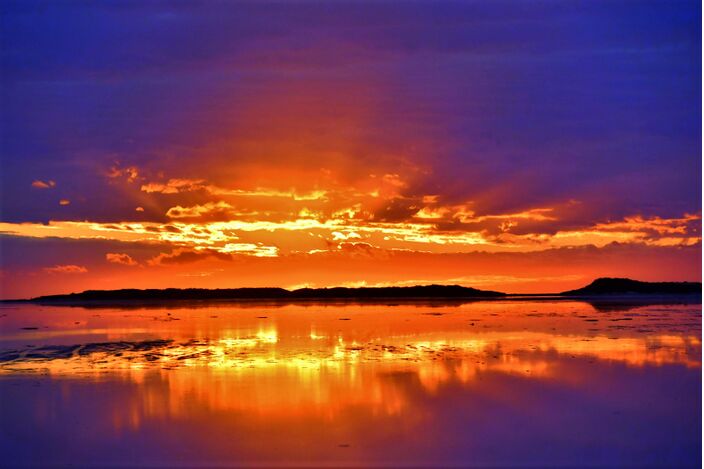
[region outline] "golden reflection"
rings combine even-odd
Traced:
[[[481,340],[455,338],[448,340],[391,341],[383,345],[376,340],[366,344],[333,341],[330,346],[322,350],[283,350],[277,347],[279,337],[272,330],[250,337],[222,339],[212,343],[194,343],[167,345],[144,352],[129,352],[119,356],[106,352],[85,357],[53,360],[41,363],[10,364],[2,367],[4,373],[33,370],[57,376],[89,376],[99,379],[118,376],[123,379],[142,385],[141,399],[133,403],[136,409],[115,411],[115,426],[138,426],[143,418],[187,415],[194,404],[216,411],[241,412],[257,415],[295,416],[315,414],[331,419],[350,406],[364,406],[376,414],[395,415],[406,410],[409,398],[403,386],[388,377],[398,373],[411,374],[427,394],[435,394],[443,386],[453,382],[478,386],[483,375],[490,373],[508,374],[526,379],[553,380],[576,379],[565,375],[577,360],[583,366],[591,360],[616,361],[632,366],[680,364],[697,368],[700,343],[696,337],[661,336],[644,339],[626,339],[559,337],[546,334],[528,334],[520,337],[515,334],[493,333]],[[578,377],[582,385],[588,377]]]
[[[326,370],[333,371],[360,363],[380,363],[415,367],[424,374],[423,366],[431,362],[453,360],[474,363],[476,369],[509,372],[525,370],[525,363],[518,357],[526,353],[549,353],[623,362],[631,366],[679,364],[694,368],[700,366],[701,340],[695,335],[651,335],[643,337],[624,337],[559,335],[537,332],[513,332],[447,333],[440,340],[433,334],[420,334],[416,337],[400,336],[373,337],[365,342],[347,340],[341,336],[331,341],[329,336],[317,335],[287,337],[284,344],[280,343],[279,332],[273,327],[248,335],[238,333],[215,340],[195,339],[180,343],[172,341],[100,343],[90,349],[78,346],[67,356],[65,347],[55,349],[31,348],[19,353],[18,359],[0,364],[0,372],[30,371],[39,369],[45,373],[66,374],[104,372],[125,369],[200,367],[226,369]]]
[[[602,313],[583,303],[571,302],[494,302],[432,308],[417,306],[286,306],[282,307],[221,305],[198,309],[138,310],[22,307],[4,311],[0,340],[0,375],[39,373],[59,378],[120,379],[143,387],[133,410],[115,412],[115,428],[138,427],[143,418],[187,414],[194,403],[216,411],[241,411],[261,415],[315,415],[332,418],[351,406],[363,406],[376,414],[395,415],[407,409],[409,398],[403,379],[411,380],[429,396],[448,385],[481,386],[483,375],[496,374],[524,379],[587,384],[590,366],[658,367],[672,365],[701,368],[700,305],[652,306]],[[43,321],[44,327],[25,331],[24,323]]]

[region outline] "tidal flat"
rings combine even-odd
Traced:
[[[699,466],[701,462],[701,304],[591,303],[583,301],[526,301],[479,301],[467,303],[337,304],[214,303],[88,307],[69,307],[6,303],[0,306],[0,458],[3,466],[265,466],[661,466]]]

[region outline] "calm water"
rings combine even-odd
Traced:
[[[573,301],[497,301],[455,305],[254,305],[220,304],[206,306],[127,308],[83,308],[4,305],[0,310],[0,465],[210,465],[477,465],[605,465],[699,466],[701,451],[701,305],[595,305]]]

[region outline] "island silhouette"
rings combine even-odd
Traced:
[[[699,282],[646,282],[634,280],[626,278],[598,278],[588,285],[579,289],[563,292],[559,295],[570,296],[587,296],[610,295],[682,295],[701,294],[703,285]]]
[[[624,278],[599,278],[583,288],[557,293],[533,294],[513,294],[454,285],[425,285],[401,287],[368,287],[350,288],[344,287],[322,288],[304,288],[292,290],[281,288],[241,288],[213,289],[191,288],[95,290],[89,290],[78,293],[47,295],[19,301],[39,303],[75,304],[99,302],[206,301],[239,300],[304,301],[346,301],[405,300],[409,301],[422,300],[459,300],[502,299],[530,297],[534,298],[587,297],[628,297],[682,295],[702,295],[702,282],[645,282]]]

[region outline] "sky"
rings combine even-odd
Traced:
[[[191,1],[49,2],[0,1],[0,298],[19,298],[92,289],[261,286],[300,287],[456,284],[510,292],[551,292],[575,288],[601,276],[624,276],[644,280],[701,280],[701,4],[695,1],[650,1],[280,2]]]

